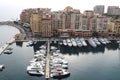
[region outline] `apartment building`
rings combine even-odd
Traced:
[[[116,33],[116,37],[120,37],[120,20],[118,19],[119,20],[115,20],[114,23],[115,23],[114,30]]]
[[[101,36],[107,36],[108,31],[108,27],[110,19],[104,16],[98,15],[96,15],[93,11],[89,10],[84,11],[84,14],[80,13],[80,10],[76,9],[71,8],[73,7],[67,6],[64,10],[56,11],[51,12],[51,9],[47,8],[38,8],[30,9],[33,11],[30,11],[30,23],[33,35],[37,36],[48,37],[61,35],[74,36],[78,36],[85,37],[92,36],[93,31],[94,32],[98,32]]]
[[[104,15],[104,5],[96,5],[94,8],[94,13],[102,15],[103,13]]]
[[[39,36],[44,37],[51,37],[51,9],[45,8],[41,8],[37,9],[37,11],[33,13],[32,14],[30,18],[30,23],[33,35],[36,36],[37,36],[41,37]]]
[[[30,23],[30,19],[31,15],[32,14],[34,9],[30,8],[31,9],[25,9],[21,12],[20,17],[21,22],[24,23]]]
[[[112,15],[120,15],[120,10],[119,6],[108,6],[107,13],[107,14]]]

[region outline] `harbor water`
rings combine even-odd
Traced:
[[[74,48],[67,47],[52,43],[51,45],[54,45],[58,47],[65,58],[69,63],[69,72],[71,73],[69,77],[61,79],[58,80],[120,80],[120,49],[118,48],[118,44],[114,41],[112,41],[112,43],[105,46],[102,46],[95,48],[90,47]],[[2,71],[0,71],[0,80],[45,80],[44,76],[32,76],[28,74],[27,73],[26,69],[29,64],[29,61],[33,58],[34,52],[41,45],[45,43],[46,42],[38,42],[37,45],[36,45],[32,47],[26,47],[27,43],[27,42],[20,43],[19,41],[19,43],[15,43],[9,46],[13,48],[12,52],[14,53],[10,54],[1,54],[0,57],[0,64],[4,64],[5,65],[5,69]],[[19,30],[13,27],[7,26],[0,26],[0,47],[8,40],[14,36],[15,34],[19,33]],[[51,78],[50,80],[55,80]]]

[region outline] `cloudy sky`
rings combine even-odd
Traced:
[[[19,19],[19,16],[22,10],[28,8],[36,8],[40,7],[43,8],[51,8],[52,11],[59,10],[63,10],[66,6],[70,6],[76,9],[78,9],[83,13],[84,10],[93,10],[93,7],[96,5],[105,5],[105,13],[108,6],[119,6],[120,2],[119,0],[0,0],[0,21],[14,20]]]

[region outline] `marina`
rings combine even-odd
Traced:
[[[97,38],[100,43],[101,46],[96,45],[98,46],[95,48],[94,48],[90,45],[86,39],[83,40],[86,42],[87,46],[83,46],[79,47],[78,44],[77,47],[71,46],[70,48],[67,44],[66,47],[61,40],[62,44],[60,46],[59,41],[56,41],[56,43],[52,42],[50,42],[50,46],[49,50],[58,48],[60,50],[56,51],[60,53],[58,54],[62,54],[59,57],[66,60],[63,61],[65,64],[63,65],[61,65],[62,62],[59,63],[61,64],[55,64],[54,66],[61,66],[62,68],[55,68],[61,76],[58,77],[62,79],[63,80],[78,80],[82,79],[87,80],[104,80],[115,79],[119,80],[120,78],[118,74],[120,74],[119,67],[120,60],[119,53],[120,53],[119,48],[119,43],[118,45],[117,41],[111,40],[111,43],[106,43],[106,45],[102,44],[102,42],[100,42],[98,38]],[[38,41],[37,43],[32,46],[27,47],[28,42],[15,42],[5,49],[12,50],[13,54],[8,55],[10,56],[4,54],[0,55],[0,63],[3,64],[4,64],[5,68],[1,73],[0,78],[4,80],[10,80],[8,79],[15,80],[27,80],[25,79],[32,80],[45,80],[46,76],[45,77],[46,73],[47,72],[49,76],[49,79],[55,80],[56,76],[50,73],[52,73],[56,70],[51,70],[54,68],[49,65],[48,66],[52,68],[45,67],[45,65],[44,61],[48,60],[47,64],[50,64],[51,60],[50,62],[49,59],[44,59],[46,58],[42,55],[40,56],[43,56],[42,62],[38,63],[37,63],[33,64],[34,61],[38,59],[30,60],[34,57],[38,57],[39,49],[43,54],[44,52],[44,50],[40,50],[40,48],[45,48],[44,44],[47,42],[43,41]],[[5,42],[11,38],[11,37],[8,32],[8,39],[3,39],[1,38],[2,41],[0,42],[4,41],[1,45],[1,46],[4,45]],[[40,69],[42,70],[38,72],[38,71],[33,70],[33,66],[36,64],[40,67],[35,67]],[[57,61],[53,59],[52,60],[52,62],[56,63]],[[26,69],[29,65],[30,66],[28,70],[27,72]],[[76,42],[77,43],[76,38],[74,38]],[[51,46],[55,46],[57,48],[55,48]],[[54,56],[57,56],[57,54],[54,54]],[[68,70],[65,72],[66,69],[70,69]],[[65,65],[68,63],[70,65]],[[49,68],[51,72],[49,73]],[[42,76],[38,76],[41,74],[42,74]],[[68,74],[67,76],[62,76],[65,75]],[[80,40],[81,43],[81,37],[79,40]],[[42,65],[41,69],[40,66],[42,64]],[[59,72],[63,72],[63,74],[61,73]],[[91,74],[96,73],[93,75]],[[64,39],[65,41],[67,40],[65,39]],[[39,58],[40,60],[42,59],[40,58]],[[63,67],[65,69],[62,69]],[[47,69],[42,69],[45,68]],[[54,78],[52,77],[55,76]],[[6,29],[8,29],[7,27]],[[51,58],[53,57],[49,57]],[[29,74],[27,73],[29,72]],[[33,75],[34,73],[34,77]],[[30,63],[32,64],[29,64]],[[12,65],[13,64],[15,65]],[[45,71],[46,70],[48,71]]]
[[[38,76],[45,76],[45,79],[48,80],[51,78],[57,78],[55,79],[60,78],[61,78],[65,76],[70,76],[70,72],[68,72],[68,61],[64,60],[64,58],[61,54],[60,56],[60,50],[56,49],[58,48],[54,46],[50,46],[50,42],[49,40],[45,43],[47,44],[42,45],[38,48],[40,48],[40,50],[38,50],[34,53],[37,53],[35,54],[33,59],[29,61],[30,63],[31,64],[27,66],[27,73],[31,75],[32,77],[32,75],[36,76],[40,75]]]
[[[0,6],[1,10],[0,17],[0,80],[120,80],[120,11],[119,0],[110,0],[106,1],[100,0],[87,1],[83,0],[84,1],[76,0],[50,0],[41,1],[39,0],[30,1],[24,0],[25,1],[19,0],[20,1],[10,0],[2,0]]]

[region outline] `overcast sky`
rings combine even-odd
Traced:
[[[63,10],[66,6],[70,6],[74,8],[74,9],[78,9],[83,13],[84,10],[93,10],[93,7],[96,5],[105,5],[105,13],[108,6],[119,6],[120,4],[120,0],[0,0],[0,21],[13,20],[14,20],[18,18],[19,20],[19,16],[22,10],[28,8],[51,8],[52,11],[59,10]]]

